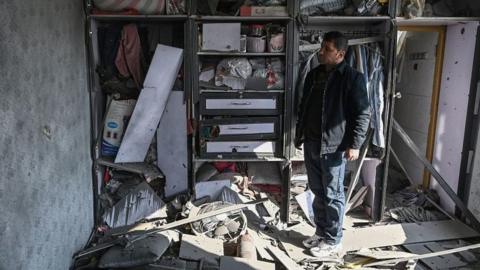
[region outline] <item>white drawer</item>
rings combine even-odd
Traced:
[[[213,142],[206,142],[206,153],[264,153],[273,154],[275,151],[275,142],[269,141],[253,141],[249,142],[241,141],[226,142],[220,141],[215,141]]]
[[[206,109],[208,110],[231,109],[236,110],[259,109],[275,109],[277,104],[277,99],[206,99]]]

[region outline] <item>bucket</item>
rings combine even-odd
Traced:
[[[264,36],[260,37],[256,37],[248,36],[247,39],[247,52],[260,53],[265,52],[266,44],[266,37]]]

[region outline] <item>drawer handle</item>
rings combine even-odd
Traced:
[[[231,145],[233,146],[229,146],[234,149],[240,148],[243,149],[247,149],[250,147],[246,146],[239,146]]]
[[[234,105],[240,105],[244,106],[247,105],[251,105],[251,102],[232,102],[229,104]]]
[[[244,127],[228,127],[228,130],[246,130],[249,128],[246,126]]]

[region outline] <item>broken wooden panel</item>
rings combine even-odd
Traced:
[[[349,251],[358,250],[362,248],[370,248],[424,242],[475,237],[480,234],[466,225],[458,221],[449,220],[442,221],[415,223],[397,224],[354,229],[344,232],[343,247],[345,251]]]
[[[131,192],[117,203],[102,216],[104,220],[111,228],[115,228],[133,224],[143,219],[163,218],[166,217],[166,210],[164,206],[165,204],[150,186],[148,183],[144,182],[140,184]]]
[[[176,48],[159,44],[154,55],[144,83],[144,87],[141,92],[123,139],[118,153],[115,160],[116,163],[123,162],[143,162],[164,111],[169,96],[175,81],[182,62],[182,58],[183,50]]]
[[[372,248],[425,242],[476,237],[480,234],[466,225],[458,221],[447,220],[443,221],[416,223],[399,224],[376,226],[361,228],[354,228],[344,231],[344,236],[342,242],[344,252],[354,251],[367,248]],[[306,223],[302,223],[280,234],[280,239],[290,257],[298,261],[304,258],[313,258],[305,250],[303,246],[302,241],[315,233],[315,228]]]
[[[157,162],[158,166],[164,173],[166,177],[165,190],[165,198],[188,190],[188,157],[187,134],[187,125],[186,106],[183,101],[184,92],[176,91],[172,91],[169,98],[157,131]]]
[[[421,259],[423,263],[432,269],[450,269],[459,267],[464,266],[468,264],[468,262],[462,260],[454,254],[448,254],[446,255]],[[422,243],[416,244],[404,245],[405,248],[410,251],[419,255],[427,254],[435,252],[446,250],[435,242],[430,242],[428,243]]]
[[[215,262],[218,258],[224,254],[223,245],[223,241],[218,239],[209,238],[200,236],[195,236],[187,234],[183,234],[182,237],[180,250],[179,257],[184,259],[195,260],[205,260],[211,262]]]
[[[254,260],[243,258],[226,256],[222,256],[220,259],[220,270],[232,270],[236,269],[249,270],[275,270],[275,264],[271,263]]]

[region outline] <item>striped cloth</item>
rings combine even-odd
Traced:
[[[127,10],[135,10],[142,14],[163,14],[165,7],[165,0],[94,0],[95,6],[101,10],[106,11],[113,11],[117,12]]]

